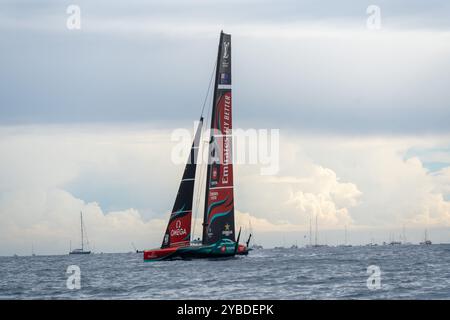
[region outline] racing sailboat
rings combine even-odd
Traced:
[[[220,37],[215,75],[211,120],[208,160],[206,171],[206,178],[204,211],[201,243],[195,244],[191,241],[192,210],[199,144],[203,123],[203,117],[201,117],[196,131],[187,163],[181,180],[176,198],[163,239],[161,247],[157,249],[144,250],[144,261],[172,259],[213,258],[229,257],[248,254],[248,245],[239,244],[240,230],[237,239],[235,233],[233,172],[232,155],[232,128],[231,53],[231,35],[221,32]]]

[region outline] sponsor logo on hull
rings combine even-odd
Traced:
[[[230,226],[231,227],[229,223],[226,223],[224,227],[225,228],[222,232],[222,234],[228,237],[234,233],[232,232],[234,231],[230,230]]]

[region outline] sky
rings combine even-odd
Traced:
[[[279,171],[272,175],[261,175],[262,163],[235,165],[235,190],[237,223],[246,227],[251,222],[256,241],[266,246],[308,242],[310,217],[317,215],[320,225],[319,242],[331,244],[342,243],[345,226],[351,243],[358,244],[398,239],[405,228],[408,241],[420,242],[427,227],[433,242],[450,242],[450,66],[450,4],[446,1],[230,1],[224,2],[200,0],[194,1],[1,1],[0,6],[0,255],[29,254],[32,245],[39,254],[67,253],[70,241],[78,242],[78,213],[83,210],[90,242],[96,251],[113,252],[132,250],[131,241],[141,248],[159,247],[184,164],[172,162],[171,156],[174,146],[173,131],[181,127],[193,132],[194,121],[198,120],[215,60],[220,29],[233,35],[233,127],[247,129],[279,129]],[[67,29],[67,6],[77,4],[81,11],[81,29]],[[380,28],[375,30],[367,27],[369,5],[380,7]]]

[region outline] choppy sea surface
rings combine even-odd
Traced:
[[[245,257],[238,257],[225,260],[203,260],[143,262],[142,255],[134,253],[21,257],[0,257],[0,299],[450,299],[450,245],[412,246],[396,246],[300,248],[296,249],[273,249],[255,250]],[[66,282],[69,276],[66,272],[69,265],[78,265],[81,272],[80,289],[68,289]],[[381,272],[379,289],[368,289],[367,281],[370,275],[366,269],[372,265],[378,266]],[[369,280],[369,285],[374,288],[378,282]]]

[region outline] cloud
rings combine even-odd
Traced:
[[[150,218],[153,212],[167,212],[176,193],[170,187],[177,184],[171,182],[177,180],[179,172],[170,169],[163,173],[159,169],[170,162],[171,141],[169,131],[139,127],[119,129],[115,127],[99,125],[91,126],[74,126],[58,126],[2,127],[0,131],[0,147],[2,151],[0,177],[0,192],[33,188],[44,191],[53,188],[63,189],[88,202],[97,202],[108,211],[133,207],[145,211],[146,218]],[[159,202],[155,207],[148,200],[150,195],[158,195]],[[176,167],[182,171],[182,164]]]
[[[79,211],[83,210],[90,239],[98,251],[129,251],[133,241],[139,248],[159,246],[184,166],[171,163],[171,148],[176,145],[169,130],[135,126],[84,125],[80,126],[50,126],[4,127],[0,128],[0,184],[1,254],[28,253],[32,242],[41,252],[66,253],[70,239],[74,245],[79,237],[78,223]],[[450,165],[438,171],[429,171],[423,164],[421,157],[430,158],[435,151],[441,153],[450,145],[450,136],[365,137],[305,135],[281,130],[280,141],[280,172],[275,176],[261,176],[259,165],[235,165],[235,200],[238,225],[247,226],[250,221],[260,241],[269,233],[306,232],[312,216],[313,224],[316,214],[321,231],[341,229],[346,225],[351,229],[394,228],[404,225],[420,229],[450,226]],[[195,236],[199,234],[203,206],[200,195],[198,217]],[[414,150],[420,150],[420,154],[414,154]]]
[[[136,1],[136,7],[106,1],[103,6],[82,0],[82,29],[79,33],[66,30],[65,6],[46,3],[44,7],[7,5],[0,22],[2,37],[0,48],[4,56],[0,63],[0,86],[10,88],[0,93],[0,123],[8,124],[29,123],[67,123],[120,122],[131,123],[163,121],[170,127],[175,121],[188,122],[200,109],[216,54],[218,32],[221,28],[233,34],[233,58],[234,104],[239,112],[239,121],[253,127],[260,126],[271,128],[295,128],[310,132],[415,134],[419,132],[448,133],[449,109],[446,105],[450,98],[447,88],[450,65],[447,57],[450,49],[448,17],[449,5],[441,0],[425,6],[419,2],[381,3],[384,27],[379,33],[366,30],[366,7],[351,1],[337,4],[332,1],[319,6],[310,2],[285,1],[281,4],[268,0],[263,6],[252,1],[212,4],[206,1],[180,2]]]
[[[431,172],[424,166],[420,156],[407,155],[409,150],[415,146],[429,151],[423,153],[426,157],[437,149],[445,148],[449,143],[448,136],[420,137],[349,137],[341,138],[319,137],[309,140],[310,137],[304,137],[298,142],[302,147],[304,152],[323,166],[328,166],[338,173],[342,179],[348,179],[357,185],[362,194],[359,200],[359,204],[351,209],[351,215],[357,225],[376,225],[390,227],[403,224],[429,226],[449,226],[448,213],[448,183],[448,167],[436,172]]]
[[[353,228],[391,228],[404,224],[418,228],[449,226],[450,176],[449,99],[450,5],[445,1],[380,1],[383,28],[377,33],[366,29],[366,6],[353,1],[317,3],[309,1],[233,1],[219,3],[202,0],[184,1],[145,1],[93,3],[79,0],[82,11],[82,31],[72,32],[66,29],[66,5],[45,1],[36,4],[32,1],[3,1],[0,5],[1,52],[0,95],[0,134],[0,208],[2,245],[5,250],[28,251],[29,243],[37,239],[48,252],[65,252],[79,211],[84,210],[97,247],[106,250],[128,250],[127,239],[135,237],[138,245],[157,245],[184,166],[170,163],[171,146],[170,130],[193,120],[200,109],[216,54],[218,31],[222,29],[233,34],[233,100],[236,126],[277,128],[281,129],[280,173],[273,177],[262,177],[258,166],[235,166],[237,218],[241,221],[252,220],[258,232],[293,232],[307,229],[311,214],[317,214],[321,228],[339,228],[346,223]]]
[[[3,194],[0,203],[0,215],[2,222],[0,226],[0,250],[2,254],[30,254],[32,244],[38,254],[68,253],[71,242],[72,248],[80,246],[80,211],[82,211],[90,249],[96,252],[124,252],[132,250],[132,241],[141,249],[151,245],[158,245],[167,221],[160,219],[153,219],[145,221],[135,209],[112,212],[104,212],[96,202],[87,203],[75,197],[66,191],[58,189],[46,190],[23,190],[10,192]]]
[[[278,186],[281,191],[285,193],[285,200],[281,202],[275,200],[272,206],[276,206],[280,209],[279,219],[302,225],[306,225],[310,219],[316,219],[316,215],[322,226],[336,228],[352,223],[352,219],[349,213],[349,209],[357,205],[361,193],[353,183],[343,183],[339,181],[335,172],[328,168],[324,168],[320,166],[298,162],[298,166],[308,165],[310,169],[308,175],[295,176],[269,177],[266,182],[260,183],[272,184],[274,189]],[[259,181],[256,177],[254,181]]]
[[[178,33],[182,32],[184,26],[199,25],[205,27],[205,24],[235,25],[244,22],[249,25],[257,25],[261,24],[272,25],[302,21],[339,25],[344,23],[351,24],[356,24],[361,21],[365,22],[367,4],[361,4],[352,0],[341,1],[337,3],[331,0],[324,1],[319,4],[309,1],[286,0],[282,1],[266,0],[261,1],[249,0],[236,0],[220,3],[201,0],[179,1],[180,0],[160,1],[131,0],[127,2],[113,2],[102,0],[97,1],[95,5],[86,0],[80,0],[76,3],[88,14],[87,20],[99,20],[108,18],[112,25],[119,31],[130,26],[158,25],[165,21],[167,25],[162,32],[178,28]],[[382,13],[388,25],[406,28],[424,28],[449,29],[447,14],[450,10],[448,3],[442,0],[430,1],[425,4],[421,0],[409,1],[393,1],[381,0],[376,3],[382,8]],[[42,17],[48,18],[36,26],[52,24],[52,17],[56,20],[59,15],[61,20],[65,18],[65,9],[67,4],[57,5],[51,1],[41,1],[38,6],[32,1],[15,1],[7,0],[2,2],[4,18],[13,14],[16,19],[16,25],[19,21],[24,22],[28,19],[38,20]],[[249,11],[254,14],[249,16]]]

